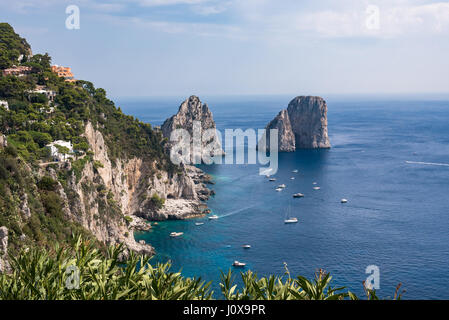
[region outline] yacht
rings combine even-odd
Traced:
[[[207,218],[210,220],[215,220],[219,218],[217,215],[212,215]]]
[[[300,193],[296,193],[292,195],[294,196],[292,197],[297,198],[304,197],[304,194]]]
[[[233,266],[236,267],[245,267],[246,265],[246,263],[243,263],[236,260],[235,262],[234,260]]]
[[[183,233],[183,232],[171,232],[170,235],[170,237],[178,237],[184,234]]]
[[[296,218],[291,218],[284,220],[284,223],[287,224],[297,223],[298,221],[298,219]]]

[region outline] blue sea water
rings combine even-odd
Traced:
[[[208,201],[208,206],[221,218],[213,222],[205,218],[182,221],[164,221],[148,232],[135,234],[137,240],[144,239],[155,247],[157,254],[153,261],[172,261],[174,270],[182,269],[183,275],[199,277],[219,283],[220,270],[227,271],[235,259],[246,262],[247,268],[261,275],[275,274],[283,275],[285,261],[290,273],[312,277],[317,269],[322,268],[333,274],[333,285],[345,285],[353,292],[363,296],[362,282],[366,279],[365,268],[370,265],[377,265],[380,270],[380,297],[391,297],[397,284],[401,282],[407,299],[448,299],[449,229],[449,99],[418,99],[410,100],[395,98],[327,97],[329,132],[332,148],[328,150],[304,150],[279,154],[279,168],[275,183],[258,174],[259,165],[213,165],[200,167],[213,176],[216,195]],[[281,96],[253,97],[203,97],[212,111],[219,130],[241,128],[262,128],[289,102],[291,97]],[[133,99],[119,100],[117,104],[126,112],[154,125],[159,125],[168,117],[176,113],[182,97],[139,100]],[[285,225],[283,221],[288,207],[299,220],[297,224]],[[181,238],[169,238],[171,231],[185,232]],[[275,186],[282,183],[288,185],[283,192],[275,192]],[[291,195],[297,192],[305,193],[305,198],[293,199]],[[243,250],[241,244],[251,244],[251,249]],[[321,190],[313,190],[313,182],[317,182]],[[215,285],[216,297],[220,299],[219,288]],[[339,203],[342,198],[350,200],[345,204]],[[200,226],[194,226],[199,220],[206,223]],[[442,165],[422,164],[414,162],[437,163]],[[299,173],[291,173],[298,168]]]

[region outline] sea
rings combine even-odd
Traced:
[[[200,165],[202,169],[213,177],[215,195],[206,204],[220,219],[210,220],[206,217],[181,221],[161,221],[149,231],[135,233],[136,240],[143,240],[155,247],[156,253],[151,263],[172,261],[172,271],[181,271],[184,276],[194,277],[213,282],[214,298],[222,298],[219,286],[221,272],[234,271],[236,283],[241,284],[240,271],[250,270],[261,276],[274,275],[285,276],[287,268],[291,276],[300,275],[312,278],[320,268],[332,274],[332,286],[343,286],[360,296],[364,297],[363,282],[371,275],[376,277],[377,294],[383,298],[391,298],[400,283],[404,299],[449,299],[449,97],[417,96],[324,96],[328,107],[328,129],[332,148],[317,150],[299,150],[293,153],[279,153],[279,167],[273,183],[259,173],[260,164],[228,164]],[[270,96],[200,96],[211,110],[218,129],[223,133],[225,129],[263,129],[293,97],[284,95]],[[165,119],[176,113],[180,104],[187,97],[155,97],[151,98],[126,98],[114,99],[124,112],[154,125],[161,125]],[[236,259],[247,264],[243,270],[231,266]],[[284,224],[285,217],[298,217],[298,224]],[[172,238],[168,235],[173,231],[185,233],[181,237]],[[285,184],[286,188],[280,192],[274,191],[278,184]],[[292,198],[293,193],[304,193],[304,198]],[[251,249],[242,249],[243,244],[251,244]],[[195,222],[205,222],[198,227]],[[348,203],[340,203],[344,197]]]

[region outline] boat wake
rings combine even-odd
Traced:
[[[449,164],[447,163],[439,163],[425,162],[409,161],[404,161],[408,164],[414,164],[427,165],[440,166],[444,166],[449,167]]]
[[[227,213],[223,215],[219,216],[220,219],[226,217],[236,214],[248,209],[255,207],[255,205],[251,205],[253,206],[250,206],[238,209]]]

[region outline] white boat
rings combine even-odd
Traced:
[[[297,198],[304,197],[304,194],[300,193],[296,193],[292,195],[294,196],[292,197]]]
[[[342,200],[341,198],[341,203],[347,203],[348,201],[348,200],[343,198]]]
[[[243,245],[242,248],[247,249],[251,248],[251,245],[245,244],[247,245]]]
[[[245,267],[246,265],[246,263],[243,263],[236,260],[235,262],[234,260],[233,266],[236,267]]]
[[[317,182],[314,182],[311,184],[316,185],[317,185]]]
[[[295,173],[298,173],[298,170],[296,169],[291,172]]]
[[[277,187],[278,188],[286,188],[286,185],[284,184],[282,184]]]
[[[314,190],[320,190],[320,187],[316,186],[317,187],[313,187]]]
[[[292,180],[293,180],[296,178],[294,177],[289,178]]]
[[[283,188],[277,188],[275,189],[278,193],[279,192],[283,191]]]
[[[284,223],[287,224],[297,223],[298,221],[298,219],[296,218],[291,218],[284,220]]]
[[[208,219],[213,220],[215,220],[219,218],[217,215],[212,215],[208,217]]]
[[[171,232],[170,235],[170,237],[178,237],[184,234],[183,233],[183,232]]]
[[[202,225],[205,223],[203,222],[196,222],[195,225],[198,226]]]
[[[276,181],[276,178],[270,178],[269,181]]]

